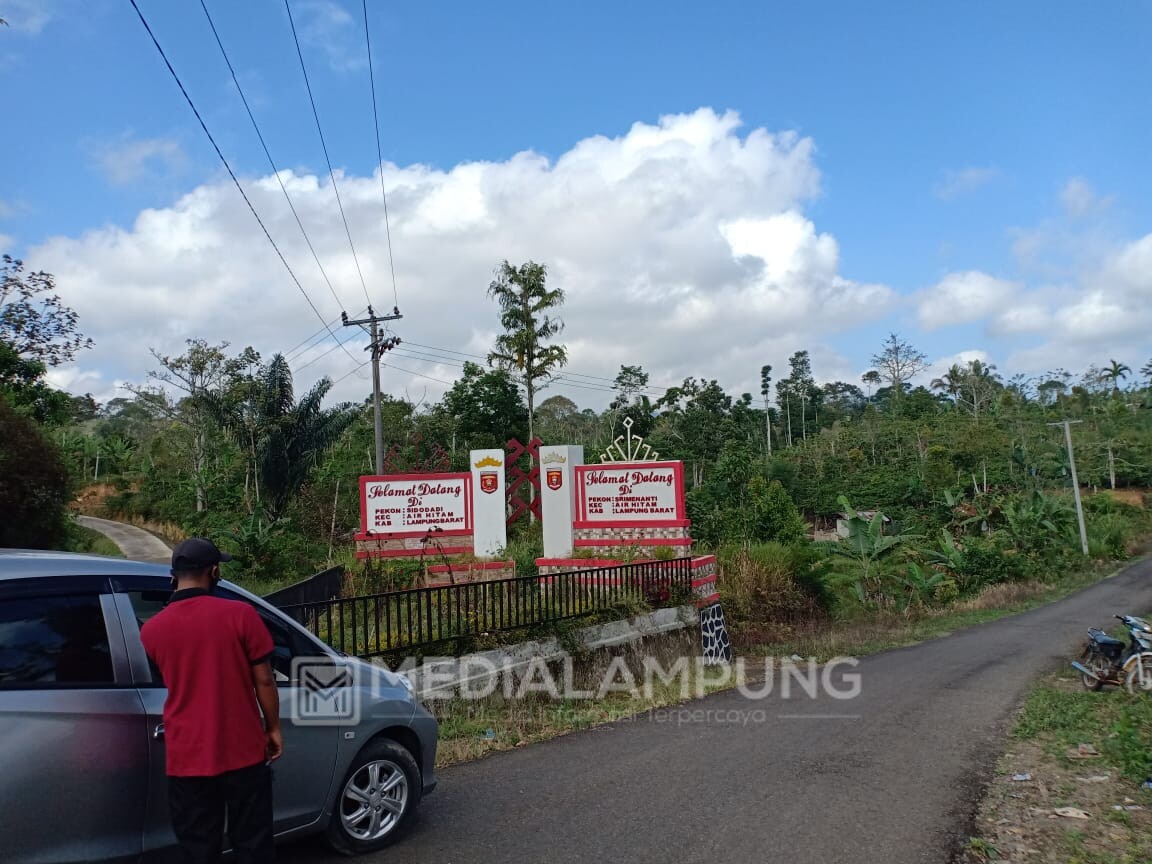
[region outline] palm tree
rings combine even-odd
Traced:
[[[1112,359],[1108,368],[1102,372],[1102,377],[1112,382],[1114,395],[1119,392],[1119,382],[1128,377],[1132,370],[1129,366]]]
[[[292,376],[288,362],[278,353],[248,384],[243,399],[226,406],[217,400],[214,409],[222,424],[248,450],[255,487],[255,500],[269,521],[274,522],[282,516],[288,505],[307,479],[312,469],[356,418],[357,412],[351,404],[345,403],[325,409],[320,406],[333,384],[327,377],[320,380],[299,402],[295,401]]]
[[[949,396],[955,400],[959,393],[963,384],[965,373],[963,369],[957,364],[952,364],[948,371],[942,377],[934,379],[930,383],[930,389],[946,392]]]
[[[1149,387],[1152,387],[1152,360],[1150,360],[1140,369],[1140,374],[1144,376],[1147,382]]]

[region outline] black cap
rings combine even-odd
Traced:
[[[190,538],[180,543],[173,551],[171,568],[175,572],[181,571],[200,570],[224,562],[232,561],[231,555],[218,549],[212,541],[202,538]]]

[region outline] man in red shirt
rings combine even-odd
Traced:
[[[211,592],[221,577],[220,564],[232,558],[206,539],[192,538],[176,546],[171,563],[176,588],[165,608],[146,622],[140,632],[144,646],[167,688],[164,717],[169,804],[173,828],[187,864],[207,864],[221,861],[225,823],[239,864],[266,864],[274,861],[271,763],[282,754],[278,694],[270,662],[274,647],[270,634],[254,608],[245,602],[212,596]]]

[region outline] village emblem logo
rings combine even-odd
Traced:
[[[548,469],[546,472],[546,480],[548,488],[552,490],[557,491],[561,489],[563,485],[563,471],[560,469]]]

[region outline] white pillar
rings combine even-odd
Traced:
[[[507,547],[506,512],[506,476],[505,467],[506,455],[503,450],[471,450],[469,459],[472,478],[474,541],[475,556],[486,557],[499,554]]]
[[[575,494],[574,469],[585,462],[583,446],[551,445],[541,447],[539,451],[541,478],[541,511],[543,526],[543,549],[545,558],[567,558],[573,554],[573,525],[575,514]]]

